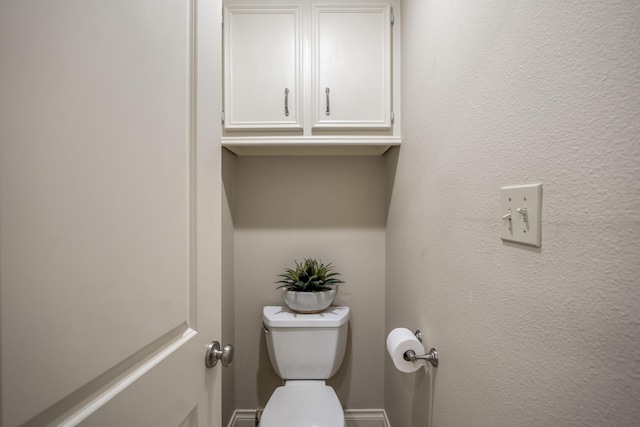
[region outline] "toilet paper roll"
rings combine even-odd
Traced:
[[[399,371],[407,373],[415,372],[423,366],[427,371],[428,367],[425,360],[417,360],[414,362],[404,360],[405,351],[413,350],[416,355],[424,355],[425,351],[423,345],[409,329],[405,328],[396,328],[389,333],[386,343],[388,352],[394,364]]]

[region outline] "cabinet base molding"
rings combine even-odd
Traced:
[[[297,156],[306,155],[383,155],[391,146],[399,146],[401,142],[400,137],[386,137],[365,136],[361,137],[302,137],[298,138],[280,137],[258,137],[250,138],[222,137],[222,146],[240,156],[271,156],[293,155]]]

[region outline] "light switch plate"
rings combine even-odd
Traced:
[[[542,184],[530,184],[532,185],[511,186],[501,187],[501,217],[502,225],[500,235],[501,239],[539,247],[541,246],[541,212]]]

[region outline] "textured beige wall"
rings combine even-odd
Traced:
[[[633,426],[640,418],[640,187],[640,3],[630,1],[596,2],[531,1],[527,2],[403,0],[403,145],[399,155],[387,228],[386,332],[399,326],[423,329],[428,345],[436,346],[442,363],[430,376],[399,373],[386,358],[386,407],[393,427],[528,426]],[[499,190],[500,186],[543,182],[542,248],[538,249],[500,242]]]
[[[384,366],[385,230],[386,212],[385,165],[382,157],[237,157],[235,161],[235,184],[233,192],[235,303],[235,408],[250,409],[264,405],[280,381],[271,368],[261,327],[263,305],[282,305],[281,296],[274,283],[284,268],[305,257],[314,257],[333,264],[347,284],[341,285],[335,305],[348,305],[352,310],[347,351],[342,367],[329,382],[335,389],[345,408],[382,408],[384,404]]]

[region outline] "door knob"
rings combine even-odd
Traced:
[[[234,351],[233,346],[227,345],[221,350],[220,342],[216,341],[212,341],[207,347],[205,358],[205,364],[207,368],[215,367],[219,359],[221,361],[223,366],[226,367],[232,363]]]

